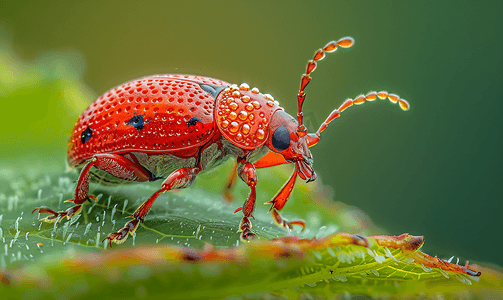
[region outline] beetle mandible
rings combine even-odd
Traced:
[[[134,213],[122,229],[107,236],[109,243],[123,243],[145,218],[154,202],[162,192],[189,187],[200,172],[216,166],[228,156],[236,157],[236,174],[250,187],[250,192],[242,207],[234,212],[243,211],[243,216],[239,228],[241,240],[248,240],[258,237],[253,233],[250,219],[255,208],[257,177],[255,169],[290,163],[296,165],[290,178],[268,204],[271,204],[272,217],[277,224],[289,230],[296,224],[305,229],[305,221],[299,220],[290,222],[280,216],[279,212],[288,200],[298,176],[308,182],[316,180],[310,147],[318,143],[321,134],[330,122],[339,117],[342,112],[353,105],[375,100],[388,98],[392,103],[398,103],[403,110],[409,110],[408,102],[396,95],[385,92],[372,92],[347,100],[330,114],[315,133],[308,133],[303,121],[302,106],[306,95],[304,91],[318,62],[324,58],[326,53],[334,52],[338,47],[349,48],[355,43],[352,37],[346,37],[332,42],[316,51],[312,60],[308,61],[306,72],[302,75],[298,97],[297,121],[288,114],[270,94],[261,94],[257,88],[251,88],[245,83],[238,86],[216,79],[192,75],[156,75],[137,79],[114,88],[97,99],[82,114],[75,125],[69,141],[68,154],[69,165],[81,170],[73,199],[67,201],[75,204],[65,211],[57,212],[45,206],[35,208],[32,212],[51,213],[43,220],[51,222],[58,221],[65,216],[69,219],[81,212],[84,201],[97,199],[89,193],[89,179],[106,184],[152,181],[165,178],[160,189],[147,199]]]

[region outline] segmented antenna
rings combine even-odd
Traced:
[[[317,64],[316,62],[321,60],[325,57],[325,53],[330,53],[336,51],[338,46],[344,48],[350,48],[354,43],[354,39],[351,37],[345,37],[336,41],[332,41],[327,44],[324,48],[317,50],[312,60],[308,61],[306,73],[302,75],[300,87],[298,94],[298,124],[297,134],[301,137],[307,134],[307,130],[303,123],[303,119],[302,106],[306,96],[306,94],[304,91],[307,85],[311,79],[310,75],[316,68]]]
[[[367,95],[360,94],[354,99],[347,99],[339,108],[334,110],[321,125],[315,135],[319,138],[321,133],[325,130],[330,122],[339,117],[342,112],[348,108],[354,105],[359,105],[365,103],[365,101],[373,101],[378,98],[382,100],[389,99],[393,103],[398,103],[402,110],[407,111],[410,107],[409,103],[405,100],[400,98],[397,94],[388,94],[388,92],[384,91],[377,92],[373,91],[368,93]]]

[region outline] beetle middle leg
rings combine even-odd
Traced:
[[[137,209],[132,216],[133,220],[127,222],[123,228],[116,232],[110,234],[101,241],[109,240],[110,247],[112,246],[112,242],[119,244],[123,243],[128,238],[128,234],[133,235],[140,222],[144,222],[145,217],[148,213],[151,207],[160,194],[169,190],[185,188],[190,186],[194,181],[197,175],[202,169],[198,166],[194,167],[187,167],[181,168],[171,173],[168,177],[162,184],[162,188],[156,192],[139,207]]]
[[[249,218],[254,216],[252,214],[254,209],[256,200],[256,192],[255,188],[257,183],[257,176],[253,164],[249,162],[245,162],[243,158],[243,160],[238,160],[239,165],[237,169],[239,177],[250,187],[250,193],[248,197],[245,201],[242,207],[235,210],[235,212],[242,210],[244,215],[239,227],[239,232],[241,232],[240,239],[246,241],[257,238],[256,234],[251,231],[252,225]]]
[[[89,194],[89,180],[91,167],[95,167],[104,171],[116,177],[131,181],[146,181],[153,180],[152,174],[140,165],[134,162],[133,162],[121,155],[115,154],[95,154],[82,169],[78,180],[74,196],[75,197],[64,202],[73,202],[75,205],[64,211],[57,212],[45,206],[35,208],[32,212],[38,211],[40,213],[48,213],[53,214],[41,220],[48,222],[56,222],[65,217],[68,219],[80,213],[82,209],[82,205],[86,200],[90,201],[91,200],[98,201],[95,197]]]

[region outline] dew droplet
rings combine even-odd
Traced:
[[[248,95],[244,95],[241,97],[241,101],[244,103],[247,103],[251,101],[251,99]]]
[[[258,129],[256,135],[257,139],[261,140],[265,138],[265,134],[263,130],[262,129]]]
[[[238,104],[234,102],[233,102],[229,104],[229,108],[232,110],[236,110],[238,108]]]
[[[246,135],[249,133],[251,128],[250,127],[248,124],[243,124],[241,128],[241,132]]]
[[[70,233],[67,238],[65,242],[66,243],[68,243],[71,238],[73,234],[74,233]]]
[[[86,227],[84,232],[84,236],[90,231],[92,224],[93,223],[88,223]]]
[[[247,119],[248,115],[249,114],[245,111],[240,111],[238,115],[238,118],[243,121]]]
[[[267,100],[272,101],[274,101],[274,99],[272,95],[268,94],[264,94],[264,96]]]
[[[424,266],[424,264],[421,264],[422,269],[426,272],[428,273],[432,271],[432,268]]]
[[[116,209],[118,204],[115,204],[112,210],[111,215],[111,219],[112,221],[115,213],[116,213]]]
[[[250,103],[249,103],[247,104],[246,104],[245,108],[246,110],[251,112],[252,111],[254,110],[254,106]]]
[[[123,208],[122,213],[123,215],[124,213],[128,203],[128,201],[129,200],[125,199]]]
[[[238,123],[234,121],[235,122],[231,122],[230,124],[230,128],[229,129],[232,133],[236,133],[237,132],[239,128],[239,124]]]
[[[231,120],[235,120],[237,118],[237,114],[234,112],[230,112],[228,116],[229,119]]]

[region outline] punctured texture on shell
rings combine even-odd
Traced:
[[[215,100],[212,94],[202,88],[201,84],[225,87],[231,85],[224,81],[207,77],[188,75],[155,75],[134,80],[119,86],[107,92],[92,103],[88,109],[84,111],[74,126],[69,142],[68,159],[70,166],[76,166],[91,158],[95,153],[125,153],[129,152],[162,153],[170,153],[186,149],[187,153],[211,139],[218,131],[215,126],[214,119],[214,106]]]

